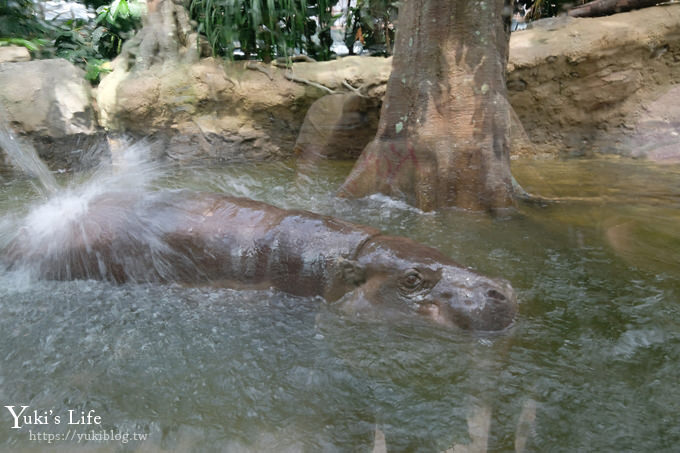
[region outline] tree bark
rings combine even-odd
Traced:
[[[513,191],[510,172],[509,149],[510,111],[505,84],[505,76],[509,47],[511,2],[507,0],[405,0],[399,14],[399,26],[395,42],[392,72],[388,82],[376,138],[367,145],[340,191],[340,196],[359,197],[378,192],[401,198],[425,211],[451,206],[484,211],[513,205]]]
[[[138,31],[136,35],[125,43],[121,55],[126,60],[128,69],[133,67],[138,70],[145,70],[154,65],[172,61],[194,62],[198,60],[199,55],[209,56],[208,44],[198,40],[199,37],[190,24],[190,18],[181,0],[152,0],[147,3],[147,12],[142,29]],[[199,49],[195,48],[199,42]]]
[[[595,0],[579,7],[574,8],[568,11],[568,15],[575,17],[591,17],[602,16],[653,6],[660,2],[658,0]]]

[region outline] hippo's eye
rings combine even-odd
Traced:
[[[402,284],[403,288],[409,291],[417,290],[423,283],[423,278],[421,274],[416,269],[411,269],[406,273],[402,279]]]

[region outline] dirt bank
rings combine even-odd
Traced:
[[[671,132],[680,125],[680,103],[671,99],[673,86],[680,83],[680,4],[650,8],[601,18],[560,18],[537,21],[531,29],[512,34],[511,55],[507,80],[511,102],[531,139],[537,146],[539,152],[585,155],[593,153],[613,153],[634,156],[654,156],[655,142],[646,142],[648,149],[642,150],[640,141],[657,134],[672,136]],[[668,106],[661,118],[656,114],[660,103]],[[680,148],[675,156],[680,158]]]
[[[680,107],[670,107],[663,118],[648,118],[650,106],[669,103],[663,99],[680,80],[680,5],[668,5],[601,18],[574,19],[566,16],[534,22],[529,29],[512,34],[508,74],[510,100],[534,147],[516,140],[513,152],[514,156],[553,157],[560,154],[587,155],[594,153],[612,153],[635,156],[654,156],[654,143],[639,144],[647,137],[669,136],[680,119]],[[290,154],[308,108],[318,98],[332,92],[354,92],[378,101],[382,97],[391,66],[390,58],[348,57],[324,63],[295,63],[288,69],[260,63],[224,62],[207,59],[193,65],[156,66],[141,72],[124,73],[115,71],[102,82],[98,95],[102,124],[109,128],[138,134],[161,133],[168,137],[165,141],[168,154],[178,158],[208,155],[222,159],[257,158]]]

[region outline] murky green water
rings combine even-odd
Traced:
[[[105,451],[331,451],[372,451],[376,426],[385,434],[388,452],[412,451],[437,452],[470,441],[466,418],[480,408],[491,408],[489,451],[513,451],[521,411],[535,403],[535,422],[523,417],[520,437],[527,435],[526,452],[676,451],[680,442],[680,189],[680,168],[627,161],[598,160],[561,162],[517,162],[513,172],[528,191],[565,200],[545,206],[525,206],[501,219],[456,210],[425,215],[381,196],[352,202],[331,197],[351,165],[336,163],[321,166],[312,175],[300,176],[292,163],[250,164],[206,171],[184,169],[162,183],[247,196],[290,208],[300,207],[375,226],[428,243],[485,274],[508,278],[519,293],[521,315],[512,329],[500,336],[482,337],[416,322],[399,325],[345,318],[318,299],[298,298],[275,292],[190,289],[177,286],[115,285],[98,282],[28,282],[14,274],[0,275],[0,403],[60,414],[62,422],[12,429],[12,415],[3,407],[0,412],[0,451],[65,451],[101,449]],[[29,182],[3,176],[0,200],[2,215],[21,209],[32,197]],[[128,441],[30,441],[31,434],[112,434],[129,434]],[[97,412],[101,425],[68,425],[68,410]],[[147,440],[132,440],[134,433],[148,435]]]

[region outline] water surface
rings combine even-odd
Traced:
[[[49,451],[46,442],[30,441],[28,431],[57,434],[107,431],[148,434],[147,440],[77,443],[69,441],[56,442],[49,447],[62,451],[102,449],[106,451],[371,451],[376,427],[385,433],[388,451],[439,451],[470,441],[466,418],[479,406],[491,409],[489,451],[513,451],[522,408],[536,404],[535,422],[528,429],[526,451],[674,451],[680,443],[680,388],[677,384],[680,359],[680,231],[680,168],[620,160],[514,162],[514,174],[527,191],[562,201],[521,207],[499,218],[455,209],[428,215],[382,196],[348,202],[332,196],[351,167],[351,163],[325,163],[303,176],[291,162],[232,165],[221,168],[176,170],[154,185],[217,191],[263,200],[286,208],[303,208],[370,225],[429,244],[484,274],[508,278],[518,292],[521,313],[510,331],[490,337],[443,329],[420,321],[392,323],[360,319],[338,313],[319,298],[300,298],[273,291],[239,291],[152,285],[115,285],[104,282],[36,282],[16,273],[0,273],[0,401],[5,405],[25,405],[59,414],[92,410],[102,417],[101,425],[83,427],[58,424],[11,430],[12,418],[5,409],[0,417],[0,451]],[[28,179],[0,174],[0,209],[5,227],[39,200]]]

